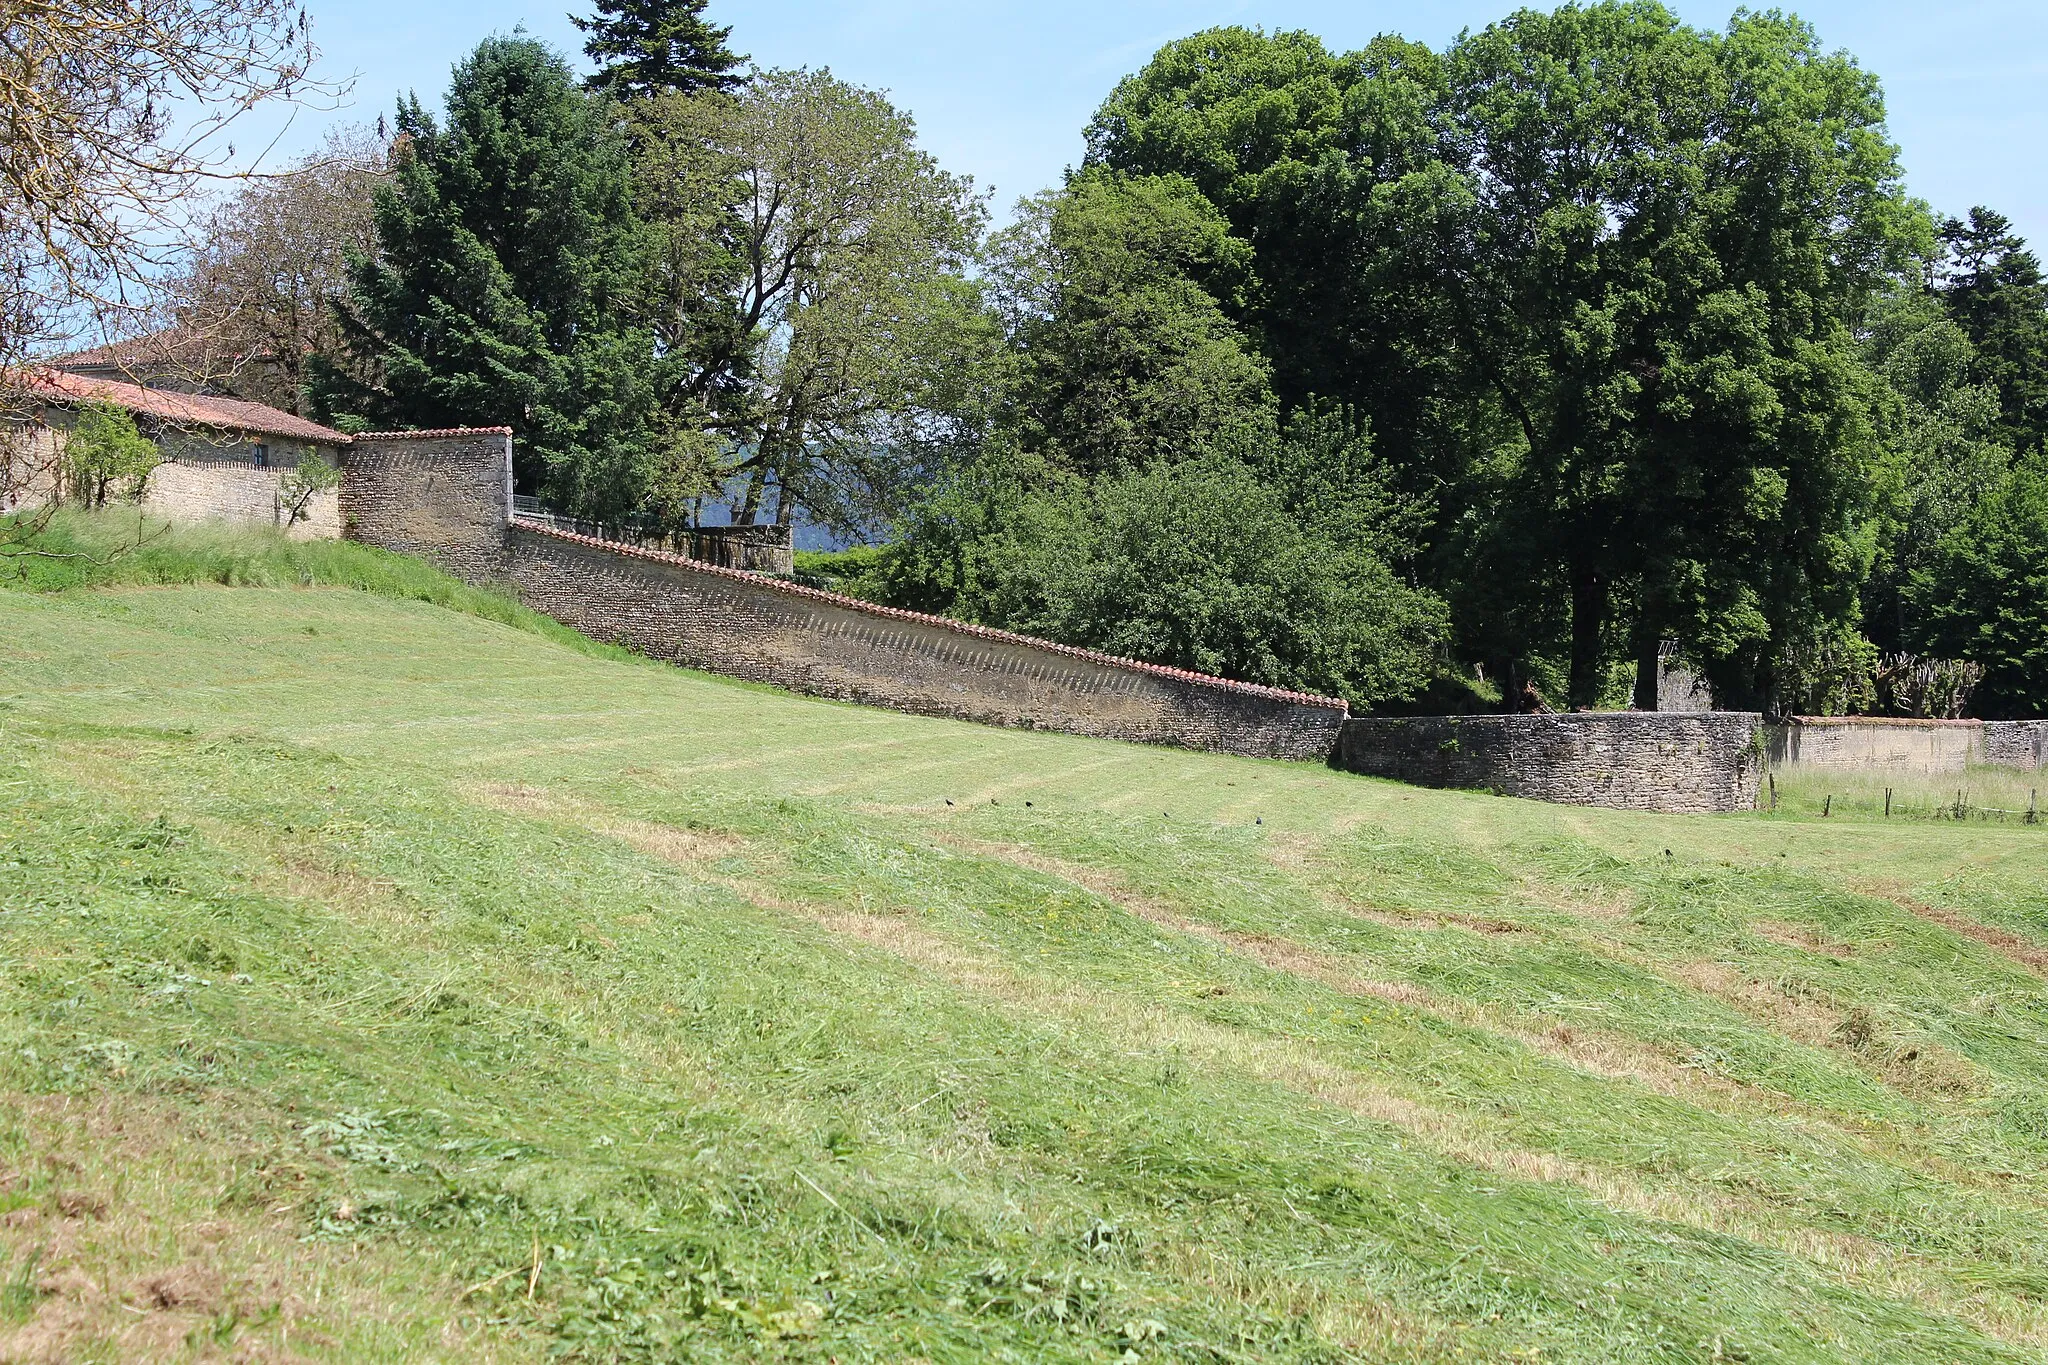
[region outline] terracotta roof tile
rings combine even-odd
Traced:
[[[815,589],[756,573],[714,565],[667,553],[562,531],[515,517],[512,523],[521,530],[704,573],[748,581],[790,595],[825,602],[838,607],[880,617],[917,623],[989,640],[1025,646],[1112,667],[1294,703],[1349,711],[1345,700],[1253,684],[1120,657],[952,619],[883,606],[865,600]]]
[[[358,442],[450,437],[468,435],[512,435],[512,429],[508,426],[487,427],[457,427],[451,428],[357,433],[351,438]]]
[[[157,389],[48,369],[29,370],[23,387],[31,394],[59,403],[100,401],[174,424],[243,431],[332,446],[348,446],[349,438],[342,433],[263,404]]]

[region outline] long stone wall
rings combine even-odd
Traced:
[[[1330,755],[1347,712],[1342,702],[1152,666],[939,618],[903,612],[753,574],[511,519],[509,431],[494,430],[357,436],[348,464],[341,509],[354,538],[429,559],[466,580],[509,584],[527,604],[596,638],[622,643],[649,656],[819,696],[1005,726],[1051,730],[1245,755],[1323,761]]]
[[[1254,756],[1322,760],[1329,754],[1346,713],[1343,703],[1143,665],[1012,634],[892,609],[658,552],[634,549],[515,522],[509,531],[506,576],[526,603],[593,636],[622,643],[653,657],[824,697],[1004,726],[1050,730]]]
[[[1761,716],[1750,713],[1679,713],[1675,712],[1349,719],[1343,727],[1334,763],[1348,771],[1434,787],[1477,789],[1558,803],[1673,812],[1722,812],[1754,808],[1763,767]]]
[[[1945,773],[1976,761],[2038,768],[2048,743],[2048,722],[1976,723],[1834,721],[1765,729],[1756,714],[1687,712],[1349,719],[1342,702],[1184,673],[938,618],[903,612],[755,574],[523,522],[511,515],[511,432],[497,429],[359,435],[348,455],[338,508],[350,536],[427,559],[472,582],[506,584],[531,606],[598,638],[620,642],[652,657],[820,696],[967,720],[1248,755],[1332,761],[1341,769],[1431,786],[1473,788],[1553,802],[1685,813],[1752,809],[1765,764],[1866,768],[1896,764]]]
[[[1813,717],[1770,727],[1769,758],[1772,769],[1826,772],[1879,772],[1910,776],[1934,776],[1958,773],[1978,764],[2033,770],[2042,767],[2048,722],[2034,721],[2007,722],[1957,721],[1872,717]]]

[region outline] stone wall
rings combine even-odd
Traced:
[[[509,530],[505,574],[526,604],[597,638],[615,641],[657,658],[818,696],[1003,726],[1042,729],[1244,755],[1322,761],[1328,757],[1346,714],[1344,703],[1149,666],[963,623],[900,611],[659,552],[631,548],[515,522]]]
[[[1626,713],[1354,719],[1345,722],[1334,763],[1348,771],[1434,787],[1477,789],[1559,803],[1674,812],[1721,812],[1754,808],[1762,772],[1761,716],[1750,713]]]
[[[342,534],[338,494],[334,489],[315,495],[306,504],[302,516],[288,523],[282,492],[287,473],[302,459],[340,460],[337,450],[308,443],[239,433],[166,427],[153,437],[162,458],[146,480],[140,506],[147,512],[181,522],[223,521],[247,525],[284,527],[293,539],[335,539]],[[12,460],[19,472],[0,472],[0,490],[12,487],[23,504],[40,503],[63,490],[63,441],[76,414],[52,406],[35,422],[16,424],[0,444],[0,460]]]
[[[175,438],[168,434],[159,441],[165,460],[150,473],[142,501],[144,510],[179,521],[221,520],[251,525],[283,527],[292,538],[335,539],[343,533],[337,490],[323,491],[308,500],[301,518],[288,523],[283,488],[288,473],[302,459],[336,460],[336,454],[308,445],[225,437],[214,440],[193,436]]]
[[[2048,765],[2048,720],[1987,722],[1983,725],[1983,751],[1981,761],[1987,765],[2036,771]]]
[[[2032,770],[2042,766],[2048,721],[2005,722],[1958,721],[1873,717],[1810,717],[1770,728],[1769,757],[1772,768],[1824,772],[1878,772],[1909,776],[1936,776],[1959,773],[1979,764]]]
[[[895,610],[753,574],[510,519],[510,434],[496,430],[359,435],[347,463],[341,507],[351,537],[430,560],[472,582],[506,582],[529,605],[596,638],[621,643],[652,657],[815,695],[930,715],[1248,755],[1324,761],[1347,714],[1343,702],[1183,673],[938,618]]]
[[[355,437],[346,461],[340,499],[340,513],[350,538],[426,559],[471,582],[484,582],[502,578],[511,500],[511,431],[507,428],[364,434]]]

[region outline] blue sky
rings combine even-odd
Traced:
[[[734,27],[733,45],[766,66],[822,65],[855,82],[888,90],[917,119],[924,143],[946,166],[996,188],[999,205],[1052,183],[1081,155],[1081,129],[1103,95],[1163,42],[1206,27],[1228,23],[1311,30],[1342,51],[1389,30],[1439,47],[1465,26],[1478,27],[1513,8],[1512,0],[1350,0],[987,0],[965,4],[931,0],[712,0],[711,17]],[[1881,77],[1912,191],[1946,213],[1984,202],[2008,214],[2040,247],[2048,244],[2048,0],[1809,0],[1787,6],[1814,23],[1827,46],[1847,49]],[[580,57],[580,37],[566,20],[567,4],[470,0],[309,0],[328,77],[357,77],[349,117],[372,119],[409,88],[436,105],[451,66],[481,37],[519,25]],[[1667,0],[1689,23],[1719,27],[1735,6],[1732,1]],[[330,115],[302,113],[280,143],[282,153],[312,146]]]

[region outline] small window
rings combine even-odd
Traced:
[[[251,450],[252,466],[261,469],[270,467],[270,458],[269,447],[265,444],[257,443],[252,445]]]

